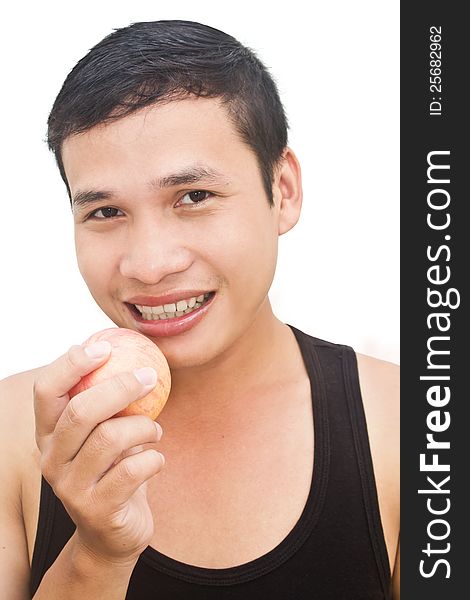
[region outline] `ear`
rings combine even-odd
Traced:
[[[301,172],[300,165],[293,151],[288,147],[286,147],[277,170],[273,186],[273,196],[276,207],[279,213],[278,222],[278,234],[281,235],[290,230],[297,222],[300,216],[303,195],[302,191]]]

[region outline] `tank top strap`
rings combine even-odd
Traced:
[[[377,491],[366,420],[360,386],[356,354],[350,346],[342,346],[344,359],[343,364],[344,381],[351,425],[354,441],[356,456],[358,464],[371,541],[373,546],[379,572],[384,583],[390,581],[391,573],[380,515]]]
[[[366,419],[360,386],[356,353],[350,346],[330,342],[309,335],[289,325],[306,357],[311,357],[306,362],[307,370],[317,379],[318,387],[323,389],[326,403],[326,412],[320,416],[326,428],[325,440],[329,466],[328,475],[328,489],[322,518],[331,523],[335,520],[345,526],[344,512],[350,509],[352,518],[350,527],[362,535],[363,529],[359,522],[360,506],[362,502],[364,518],[367,523],[367,532],[385,597],[389,597],[391,576],[387,550],[381,520]],[[319,409],[318,402],[314,403],[314,408]],[[315,414],[315,419],[321,415]]]
[[[57,498],[48,482],[42,476],[41,481],[41,486],[39,514],[36,537],[31,566],[30,587],[31,597],[35,594],[45,573],[55,561],[58,556],[76,529],[75,525],[69,516],[62,504]]]

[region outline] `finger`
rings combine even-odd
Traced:
[[[71,462],[92,432],[99,424],[109,419],[132,402],[145,396],[155,387],[157,379],[156,370],[150,367],[146,367],[132,372],[120,373],[76,395],[68,402],[57,423],[53,436],[54,442],[53,447],[54,459],[58,466]]]
[[[128,456],[143,450],[142,444],[150,443],[154,444],[159,441],[161,428],[147,416],[133,415],[104,421],[94,429],[74,459],[72,465],[74,481],[80,489],[87,489],[98,482],[103,476],[115,463],[124,458],[123,453]]]
[[[101,341],[87,347],[74,345],[62,356],[42,369],[33,385],[34,405],[37,437],[41,438],[52,432],[69,399],[68,391],[79,382],[82,377],[99,367],[108,359],[111,351],[111,345],[106,341]]]
[[[109,498],[113,498],[113,502],[119,505],[126,503],[129,499],[137,490],[142,485],[152,477],[161,471],[165,463],[164,456],[160,453],[153,449],[148,449],[141,452],[126,457],[108,471],[99,482],[95,486],[94,494],[98,501],[109,501]]]

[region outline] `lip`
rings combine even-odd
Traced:
[[[163,320],[149,321],[144,319],[127,302],[126,305],[136,325],[138,331],[147,336],[159,338],[175,336],[191,329],[201,321],[207,313],[212,304],[215,297],[215,292],[211,292],[212,294],[204,305],[186,315]],[[145,303],[140,301],[132,302],[132,304],[143,304],[149,306],[159,306],[162,302],[162,297],[158,297],[158,303],[152,304],[147,304],[150,298],[146,297]],[[173,298],[173,301],[184,298],[179,294],[177,299],[175,294],[165,297],[165,303],[171,303],[167,298]],[[131,300],[141,300],[145,297],[136,297]],[[191,296],[183,296],[187,298]]]

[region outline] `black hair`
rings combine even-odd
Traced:
[[[55,101],[48,119],[47,143],[53,152],[70,198],[70,191],[64,169],[61,153],[62,144],[69,136],[87,131],[97,125],[113,121],[152,104],[185,98],[189,95],[211,98],[220,98],[241,138],[255,152],[269,204],[273,206],[272,187],[274,171],[287,144],[287,120],[275,82],[254,52],[226,33],[196,22],[177,20],[158,21],[134,23],[124,28],[115,30],[96,45],[80,60],[68,75]]]

